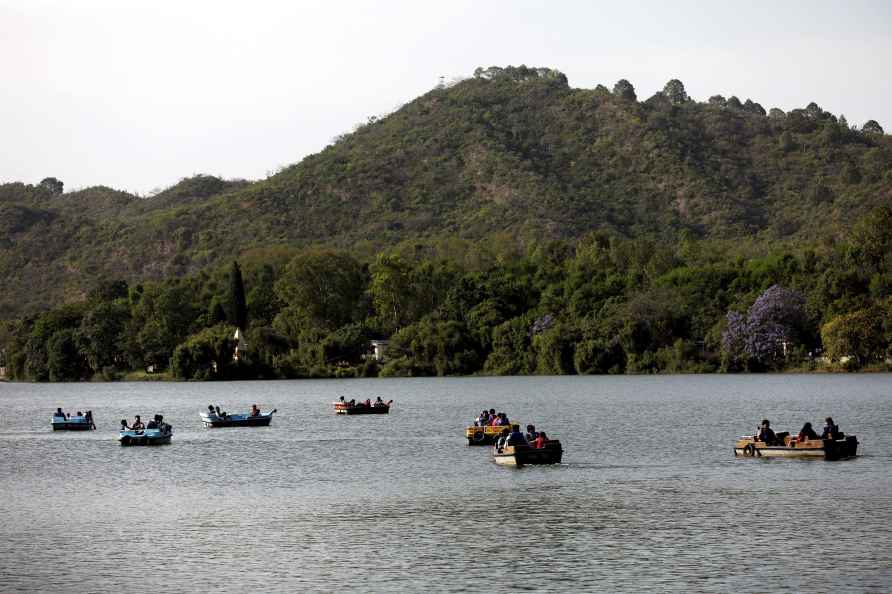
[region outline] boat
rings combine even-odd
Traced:
[[[465,435],[468,441],[468,445],[474,446],[481,445],[494,445],[504,429],[510,429],[510,426],[502,425],[496,426],[486,425],[484,426],[473,426],[465,428]]]
[[[155,415],[154,420],[149,422],[144,430],[122,429],[119,433],[118,439],[122,446],[145,446],[169,444],[171,442],[172,428],[170,424],[163,422],[163,415]]]
[[[749,457],[804,458],[834,460],[849,458],[856,456],[859,443],[855,435],[841,435],[835,439],[809,439],[801,441],[787,432],[776,433],[777,441],[775,445],[769,445],[763,441],[758,441],[754,436],[741,436],[734,445],[734,455],[740,457]]]
[[[391,400],[385,403],[379,399],[376,403],[367,404],[363,402],[347,401],[341,400],[334,403],[335,413],[342,415],[375,414],[388,414],[393,400]]]
[[[559,440],[550,440],[540,449],[527,444],[499,448],[493,447],[493,458],[497,464],[521,467],[527,465],[536,465],[557,464],[561,462],[563,450]]]
[[[91,411],[85,411],[87,413],[69,416],[54,414],[52,418],[52,425],[53,431],[58,431],[62,430],[71,431],[84,431],[96,429],[93,419]]]
[[[224,413],[219,415],[216,413],[204,412],[200,413],[202,421],[207,428],[232,427],[251,427],[270,426],[273,415],[278,409],[274,409],[267,413],[252,415],[250,413],[229,415]]]

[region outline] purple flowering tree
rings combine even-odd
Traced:
[[[729,311],[727,315],[727,327],[723,334],[723,350],[729,367],[772,367],[784,358],[786,348],[798,339],[805,320],[805,298],[797,291],[774,285],[757,298],[745,316],[739,312]]]

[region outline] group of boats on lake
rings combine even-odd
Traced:
[[[563,449],[560,440],[549,438],[544,431],[539,431],[531,424],[526,426],[526,434],[520,430],[521,424],[510,421],[505,413],[496,413],[495,408],[483,411],[464,432],[469,446],[492,446],[492,457],[496,464],[514,466],[558,464],[562,461]],[[760,458],[822,458],[830,461],[855,457],[859,443],[856,436],[842,433],[829,416],[823,431],[819,436],[807,422],[796,437],[785,431],[775,433],[770,427],[770,421],[764,419],[756,433],[738,438],[733,448],[734,456]],[[126,419],[122,420],[117,440],[123,446],[162,445],[171,443],[174,428],[158,413],[145,425],[138,414],[130,425]],[[219,406],[209,405],[207,411],[199,413],[202,423],[208,428],[269,426],[277,409],[264,413],[254,404],[249,412],[232,414],[221,410]],[[385,402],[379,397],[373,402],[369,399],[358,401],[341,397],[333,404],[335,415],[389,414],[393,400]],[[91,410],[66,415],[61,408],[57,408],[52,417],[52,431],[84,431],[97,429]]]

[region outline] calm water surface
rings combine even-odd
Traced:
[[[0,591],[118,592],[123,589],[179,591],[462,592],[524,591],[609,592],[892,592],[892,375],[771,376],[585,377],[293,381],[228,383],[0,384]],[[767,416],[776,428],[796,431],[808,419],[818,428],[828,413],[862,442],[862,457],[842,462],[734,459],[732,442]],[[524,423],[533,422],[564,442],[564,465],[517,470],[493,465],[487,448],[469,448],[462,428],[483,407],[500,409]],[[121,448],[114,439],[120,418],[159,413],[175,427],[172,445],[155,448]],[[255,403],[280,410],[270,428],[205,430],[197,414],[211,402],[236,413]],[[338,397],[395,399],[390,416],[335,417],[329,404]],[[99,430],[87,433],[51,432],[50,412],[58,407],[93,410]]]

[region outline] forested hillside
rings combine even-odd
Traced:
[[[260,182],[226,181],[208,176],[191,177],[151,198],[141,198],[101,186],[63,194],[61,181],[49,178],[37,186],[14,183],[0,185],[0,319],[80,299],[101,279],[159,279],[196,272],[252,248],[339,247],[366,259],[385,246],[412,239],[460,238],[478,241],[501,233],[525,246],[538,239],[577,239],[595,230],[606,230],[624,237],[695,238],[755,237],[764,242],[838,237],[855,220],[892,198],[892,143],[875,121],[857,129],[814,104],[786,113],[734,97],[692,101],[677,80],[646,101],[638,101],[630,83],[621,80],[613,89],[573,89],[562,74],[551,69],[509,68],[478,69],[473,78],[425,94],[386,117],[375,118],[322,151]]]
[[[99,186],[65,194],[63,182],[51,177],[36,185],[0,184],[0,363],[14,379],[47,380],[113,379],[147,369],[186,379],[460,374],[605,373],[811,369],[827,365],[854,368],[885,366],[892,351],[892,142],[876,121],[857,127],[813,104],[787,113],[734,97],[694,102],[675,79],[647,101],[639,101],[627,80],[593,90],[573,89],[557,70],[508,67],[478,69],[473,78],[433,90],[385,117],[375,118],[318,153],[258,183],[197,175],[147,199]],[[246,330],[250,356],[232,360],[234,327]],[[367,358],[370,339],[391,339],[385,362]]]

